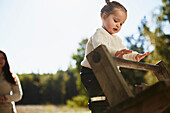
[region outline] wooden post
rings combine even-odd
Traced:
[[[105,46],[103,45],[101,45],[98,47],[92,52],[87,55],[87,58],[94,72],[97,79],[98,80],[101,87],[103,91],[106,96],[111,107],[112,107],[122,102],[131,97],[134,97],[127,84],[123,77],[119,71],[112,57]]]
[[[165,65],[163,61],[158,62],[156,65],[158,65],[160,69],[155,71],[153,71],[156,76],[157,76],[158,80],[168,80],[169,79],[170,81],[170,73],[166,66]]]

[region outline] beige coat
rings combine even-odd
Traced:
[[[23,94],[20,82],[18,76],[15,74],[12,75],[16,78],[17,84],[17,85],[10,84],[10,83],[6,81],[3,75],[3,74],[4,73],[0,74],[0,96],[4,96],[4,94],[7,99],[7,102],[5,103],[0,103],[0,113],[16,113],[15,102],[19,101],[22,97]]]

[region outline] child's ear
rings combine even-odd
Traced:
[[[103,21],[104,20],[105,20],[107,16],[106,13],[103,13],[101,17]]]

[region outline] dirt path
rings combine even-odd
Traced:
[[[70,108],[66,106],[62,106],[48,105],[16,105],[17,112],[20,113],[89,113],[91,112],[87,109],[89,108]]]

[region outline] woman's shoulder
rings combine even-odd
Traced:
[[[12,73],[13,78],[14,77],[17,77],[18,79],[18,75],[16,73]]]
[[[17,83],[19,82],[19,78],[17,74],[16,73],[12,73],[12,75],[14,79]]]

